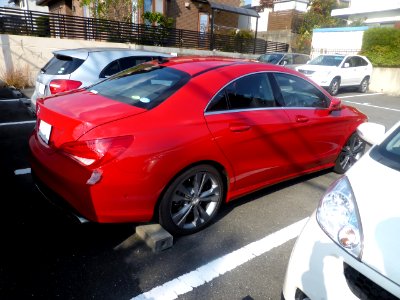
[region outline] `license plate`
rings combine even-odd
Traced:
[[[40,120],[39,129],[38,134],[41,139],[47,144],[49,143],[50,133],[51,135],[52,126],[44,121],[42,120]]]
[[[43,95],[44,95],[45,91],[45,85],[41,83],[39,83],[38,89],[40,94]]]

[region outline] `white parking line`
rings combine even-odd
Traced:
[[[369,104],[370,103],[363,103],[348,101],[343,101],[348,103],[355,104],[365,106],[376,108],[383,109],[387,110],[400,112],[400,109],[397,109],[385,107],[378,106]]]
[[[164,284],[154,288],[149,291],[132,298],[132,300],[143,300],[158,299],[169,300],[175,299],[179,296],[191,291],[195,288],[200,286],[227,272],[232,270],[249,261],[281,245],[298,236],[309,218],[306,218],[252,243],[212,261],[209,263]]]
[[[14,122],[0,123],[0,126],[5,126],[18,125],[25,124],[36,123],[36,120],[29,120],[31,121],[26,121]]]
[[[376,95],[381,95],[385,93],[371,93],[369,94],[361,94],[355,95],[343,96],[337,97],[341,99],[347,98],[358,97],[362,97]]]
[[[24,169],[18,169],[14,171],[14,174],[17,175],[21,175],[30,174],[31,172],[31,168],[26,168]]]

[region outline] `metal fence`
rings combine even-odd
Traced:
[[[24,35],[44,37],[52,37],[101,41],[117,42],[124,43],[128,42],[137,44],[157,46],[211,50],[215,49],[220,51],[259,54],[276,51],[283,52],[287,52],[289,48],[288,44],[260,39],[246,39],[225,35],[205,33],[194,31],[171,28],[165,28],[147,25],[114,21],[92,18],[88,18],[24,10],[4,7],[0,7],[0,33],[5,34]]]

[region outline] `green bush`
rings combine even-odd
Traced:
[[[373,28],[369,29],[364,33],[363,38],[363,44],[361,53],[369,58],[373,65],[377,67],[400,67],[400,29],[381,27],[379,28]]]

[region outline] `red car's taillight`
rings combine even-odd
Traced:
[[[82,82],[73,80],[63,79],[55,79],[50,82],[49,87],[51,94],[54,94],[71,90],[79,88],[82,84]]]
[[[107,138],[84,141],[80,141],[70,142],[63,144],[60,148],[64,153],[78,162],[83,165],[86,166],[96,167],[116,158],[126,150],[133,141],[133,136],[121,136],[119,137]]]

